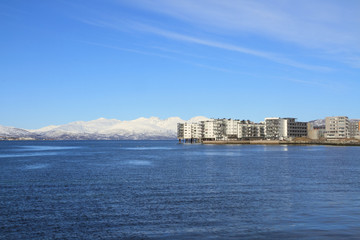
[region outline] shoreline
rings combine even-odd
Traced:
[[[202,144],[226,145],[279,145],[319,145],[340,146],[360,146],[360,142],[335,141],[310,141],[312,140],[306,141],[307,140],[301,141],[291,141],[269,140],[230,140],[228,141],[203,141]]]

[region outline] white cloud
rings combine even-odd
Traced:
[[[358,11],[360,7],[360,2],[352,1],[311,1],[307,0],[299,1],[278,1],[234,0],[221,1],[213,0],[199,0],[195,1],[189,0],[174,1],[160,0],[155,0],[151,1],[141,1],[137,6],[145,8],[151,11],[155,11],[192,24],[207,27],[215,32],[225,32],[235,34],[243,31],[261,35],[266,35],[281,40],[293,42],[304,46],[319,47],[325,47],[329,44],[332,45],[337,44],[339,45],[350,44],[359,49],[360,45],[359,41],[360,35]]]
[[[328,59],[334,59],[333,56],[338,60],[356,67],[360,62],[354,61],[360,54],[360,22],[359,13],[360,1],[336,1],[324,0],[312,1],[308,0],[296,1],[286,1],[228,0],[224,1],[212,0],[155,0],[151,1],[133,0],[133,6],[152,12],[156,12],[204,31],[219,35],[236,37],[249,34],[277,41],[291,43],[306,49],[317,49],[319,55],[327,54]],[[205,44],[197,39],[191,39],[187,37],[166,33],[167,37],[177,38],[179,40],[196,42],[200,44]],[[241,49],[237,47],[236,51],[260,56],[262,53],[248,49]],[[338,51],[337,55],[332,55],[329,51]],[[291,65],[291,61],[285,64]],[[294,62],[293,66],[298,65]]]
[[[312,62],[323,61],[327,66],[329,62],[340,62],[354,68],[360,68],[360,19],[357,12],[360,7],[360,2],[350,0],[345,2],[326,0],[312,1],[308,0],[298,1],[290,1],[226,0],[222,1],[214,0],[154,0],[150,1],[134,0],[130,2],[118,1],[120,8],[127,4],[132,8],[139,9],[151,14],[138,14],[130,11],[130,15],[118,14],[118,8],[114,7],[114,12],[104,15],[100,12],[87,19],[80,21],[99,27],[104,27],[126,32],[146,32],[173,40],[206,46],[258,57],[282,64],[302,69],[317,71],[332,71],[331,67],[314,65]],[[261,50],[237,44],[243,37],[261,39],[263,46]],[[292,46],[296,51],[311,57],[313,61],[309,64],[308,59],[300,59],[298,54],[288,57]],[[288,50],[283,51],[273,46],[287,43]]]
[[[255,50],[248,48],[243,47],[236,45],[225,43],[204,39],[173,32],[165,30],[141,23],[132,22],[130,24],[132,28],[136,30],[141,31],[147,32],[165,37],[171,39],[179,41],[197,44],[206,46],[240,53],[254,56],[266,59],[275,62],[294,67],[308,70],[319,71],[330,71],[333,69],[326,67],[322,66],[310,65],[302,63],[280,56],[280,55],[268,52]],[[98,21],[96,22],[91,22],[92,25],[113,28],[119,30],[123,30],[123,26],[121,29],[118,24],[111,23],[104,21]],[[90,23],[89,21],[83,21],[86,23]]]

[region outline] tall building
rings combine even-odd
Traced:
[[[203,124],[203,129],[202,140],[211,140],[209,141],[216,140],[223,140],[223,136],[224,128],[223,122],[219,119],[211,119],[209,120],[200,122]]]
[[[356,138],[360,139],[360,120],[356,119],[353,119],[349,121],[349,137],[352,138]]]
[[[178,123],[177,130],[177,134],[179,141],[192,142],[204,141],[233,140],[267,139],[280,140],[284,140],[299,137],[307,136],[307,123],[303,122],[297,122],[295,118],[265,118],[265,122],[255,123],[248,120],[219,119],[212,119],[195,123]]]
[[[183,140],[186,142],[199,142],[202,137],[202,124],[201,122],[199,123],[178,123],[177,126],[177,136],[179,140]]]
[[[226,141],[227,140],[237,140],[238,138],[238,125],[240,122],[240,120],[227,119],[223,119],[222,121],[223,133]]]
[[[326,117],[325,120],[325,138],[330,139],[341,139],[348,138],[349,136],[349,121],[348,117],[344,116],[337,116],[335,117]]]
[[[307,137],[314,140],[323,138],[330,139],[338,139],[355,138],[360,139],[360,119],[349,119],[345,116],[337,116],[335,117],[327,117],[321,120],[315,120],[308,123],[306,122],[297,122],[295,118],[282,118],[278,117],[270,118],[265,118],[265,121],[260,123],[255,123],[248,120],[218,119],[213,119],[192,123],[178,123],[177,128],[177,136],[180,141],[189,142],[212,141],[244,140],[257,139],[280,140],[291,140],[292,138],[303,137]]]
[[[195,139],[200,139],[202,138],[203,124],[200,122],[196,123],[192,123],[191,126],[191,130],[192,138]]]
[[[287,138],[306,137],[307,135],[307,122],[298,122],[297,123],[296,118],[282,118],[281,130],[282,130],[281,135],[283,138]]]
[[[265,123],[255,123],[248,120],[247,121],[243,120],[243,121],[238,122],[238,131],[237,135],[238,139],[264,139],[265,135]]]
[[[297,123],[296,118],[281,118],[278,117],[274,118],[265,118],[265,136],[267,139],[276,140],[281,140],[299,137],[306,137],[307,135],[307,122],[298,122]]]
[[[177,133],[178,139],[191,139],[192,135],[191,137],[191,123],[178,123],[177,126]]]
[[[280,137],[280,128],[281,122],[279,117],[275,117],[277,118],[265,118],[265,137],[268,139],[272,140],[279,139]]]

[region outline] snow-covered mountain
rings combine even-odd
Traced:
[[[195,122],[209,119],[207,117],[198,116],[187,121],[177,117],[171,117],[163,120],[157,117],[144,118],[140,118],[130,121],[123,121],[115,119],[110,119],[100,118],[96,120],[88,121],[81,121],[73,122],[68,124],[55,126],[53,125],[34,130],[26,130],[0,126],[0,136],[9,137],[33,137],[45,139],[70,140],[84,140],[88,139],[101,140],[131,139],[135,140],[146,139],[172,139],[176,138],[177,123],[186,122]]]
[[[32,134],[32,133],[26,130],[12,127],[7,127],[0,125],[0,136],[3,137],[13,137],[17,138],[22,137],[26,137]]]
[[[325,119],[319,119],[310,121],[308,122],[310,123],[315,127],[325,126]]]
[[[318,120],[313,120],[308,122],[310,123],[315,127],[321,127],[319,126],[325,127],[326,121],[325,123],[325,119],[316,119]],[[360,119],[349,119],[350,122],[356,122],[360,121]]]

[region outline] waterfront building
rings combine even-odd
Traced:
[[[227,140],[237,140],[238,138],[238,125],[240,122],[240,120],[226,119],[223,120],[225,131],[224,129],[225,134],[224,134]]]
[[[271,140],[281,140],[294,138],[299,137],[306,137],[307,135],[307,122],[298,122],[297,123],[296,118],[284,118],[277,117],[273,118],[265,118],[265,138]]]
[[[225,136],[224,134],[226,130],[224,126],[223,120],[219,119],[209,119],[211,120],[202,121],[194,123],[177,123],[177,136],[179,141],[190,142],[198,142],[202,140],[208,140],[212,141],[219,140],[224,140]]]
[[[253,139],[264,139],[265,135],[265,124],[264,122],[260,123],[255,123],[248,120],[247,121],[243,120],[243,121],[238,122],[238,126],[237,130],[238,130],[237,134],[237,138],[240,139],[244,140]]]
[[[211,120],[202,121],[203,126],[203,130],[202,139],[205,140],[215,141],[216,140],[223,140],[224,136],[223,135],[224,130],[223,121],[219,119],[209,119]]]
[[[263,139],[265,135],[265,127],[264,123],[255,123],[248,120],[224,119],[214,119],[214,128],[217,133],[215,137],[216,140],[234,140],[257,139]]]
[[[189,136],[191,139],[191,128],[190,126],[190,131],[189,130],[189,125],[191,124],[187,123],[178,123],[177,126],[177,135],[178,139],[189,139]],[[185,133],[185,128],[186,130],[186,136]],[[189,132],[190,133],[190,137],[189,134]]]
[[[192,138],[195,139],[196,139],[196,141],[201,139],[202,137],[203,128],[203,124],[200,122],[196,122],[198,123],[192,123],[191,126],[191,130]]]
[[[178,123],[177,126],[177,136],[180,142],[182,140],[185,142],[198,142],[201,140],[202,136],[202,124],[200,123]]]
[[[314,122],[309,122],[307,126],[308,128],[308,133],[307,137],[310,139],[314,140],[318,140],[324,138],[325,134],[325,125],[315,125]]]
[[[276,118],[265,118],[265,138],[271,140],[279,139],[280,137],[280,118],[278,117],[274,117]]]
[[[281,121],[281,135],[284,139],[302,137],[307,137],[307,122],[300,122],[296,121],[296,118],[282,118]]]
[[[221,119],[211,119],[194,123],[178,123],[177,130],[177,136],[180,141],[188,142],[211,141],[245,140],[256,139],[286,140],[297,137],[307,137],[307,123],[303,122],[297,122],[295,118],[278,118],[265,118],[265,121],[260,123],[255,123],[249,120],[245,120]]]
[[[328,140],[335,139],[355,138],[360,139],[360,119],[349,119],[345,116],[338,116],[336,117],[327,117],[324,119],[315,120],[308,123],[296,121],[296,118],[282,118],[278,117],[266,118],[264,122],[258,123],[251,122],[250,120],[216,119],[211,119],[193,123],[178,123],[177,128],[177,136],[180,141],[189,142],[214,141],[246,140],[257,139],[280,140],[292,140],[293,138],[304,137],[315,140],[323,139],[324,138]]]
[[[325,138],[328,139],[342,139],[349,138],[349,121],[348,117],[344,116],[338,116],[334,117],[326,117],[325,120]]]
[[[265,123],[255,123],[248,120],[247,121],[243,120],[223,119],[209,119],[211,120],[202,121],[194,123],[177,123],[177,136],[180,142],[196,142],[203,141],[236,140],[261,139],[264,139],[265,135]]]
[[[351,138],[355,138],[360,139],[360,120],[358,119],[351,119],[349,122],[349,137]]]

